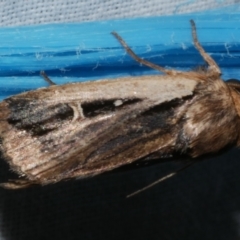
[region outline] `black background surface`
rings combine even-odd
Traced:
[[[24,239],[87,239],[91,240],[102,239],[164,239],[186,239],[206,239],[231,240],[239,239],[240,223],[240,151],[235,149],[218,156],[202,161],[181,172],[176,176],[142,193],[130,198],[126,198],[127,194],[131,193],[145,186],[172,171],[182,166],[176,163],[165,163],[128,170],[125,169],[85,180],[71,181],[43,187],[37,186],[22,190],[8,190],[0,189],[1,232],[4,238],[9,240]],[[2,181],[9,177],[6,173],[7,168],[4,164],[1,168]]]

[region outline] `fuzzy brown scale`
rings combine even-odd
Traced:
[[[164,75],[145,76],[121,78],[112,80],[102,80],[91,82],[68,84],[60,86],[55,85],[13,96],[0,103],[0,125],[1,151],[4,157],[14,171],[25,178],[10,181],[2,184],[3,187],[15,189],[25,187],[32,184],[39,184],[43,185],[73,178],[83,178],[99,174],[136,161],[147,161],[151,159],[160,159],[167,156],[183,155],[193,158],[206,154],[216,153],[227,146],[240,146],[239,132],[240,126],[240,85],[237,81],[223,82],[220,77],[221,72],[217,64],[203,49],[197,39],[195,24],[191,21],[193,38],[195,46],[208,65],[207,69],[199,69],[195,71],[181,72],[166,69],[138,57],[117,33],[112,33],[132,57],[138,62],[164,73]],[[53,82],[45,75],[47,82]]]

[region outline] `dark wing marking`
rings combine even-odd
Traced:
[[[96,174],[113,169],[122,165],[135,161],[152,153],[158,152],[159,157],[169,151],[170,152],[174,146],[178,131],[180,126],[181,118],[176,116],[176,108],[180,108],[187,101],[180,99],[176,99],[169,102],[164,103],[151,107],[155,104],[146,101],[133,104],[135,105],[127,106],[123,111],[119,110],[115,116],[111,116],[110,119],[94,121],[82,129],[75,128],[70,134],[66,132],[65,135],[59,134],[59,138],[54,135],[48,139],[50,145],[46,144],[46,138],[41,137],[43,147],[42,151],[47,151],[51,152],[51,157],[47,164],[43,165],[28,171],[32,179],[36,178],[43,179],[47,182],[57,181],[61,179],[73,176],[75,171],[77,177],[83,177]],[[53,148],[57,148],[57,153],[62,147],[66,147],[69,138],[69,148],[60,155],[54,157]],[[56,139],[64,139],[62,144],[56,144]]]

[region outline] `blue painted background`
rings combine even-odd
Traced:
[[[199,40],[207,52],[212,55],[221,67],[224,79],[235,78],[240,78],[240,59],[239,55],[240,49],[240,5],[236,4],[227,8],[186,15],[117,20],[101,22],[44,25],[36,26],[0,28],[0,99],[28,90],[48,85],[38,74],[43,69],[55,83],[60,84],[68,82],[108,78],[131,75],[154,74],[160,74],[156,71],[140,65],[130,58],[119,43],[109,32],[114,31],[118,32],[138,55],[160,65],[181,70],[188,70],[205,63],[193,46],[189,20],[194,19],[196,23]]]

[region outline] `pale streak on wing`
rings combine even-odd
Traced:
[[[191,94],[199,80],[187,77],[191,73],[174,76],[152,75],[137,77],[130,77],[96,81],[79,83],[73,83],[62,85],[54,85],[47,88],[43,88],[13,96],[13,98],[24,99],[40,99],[47,102],[51,102],[68,103],[72,101],[89,102],[97,99],[101,100],[102,99],[106,100],[111,99],[123,99],[134,98],[147,99],[161,102],[170,100]],[[200,79],[203,76],[199,75]]]

